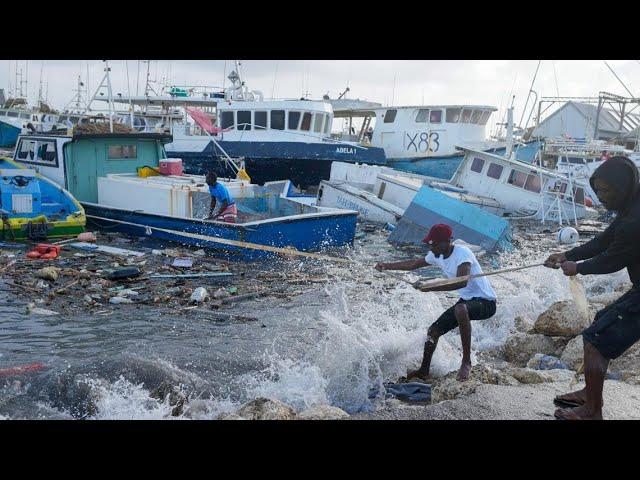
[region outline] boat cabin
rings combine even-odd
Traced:
[[[223,141],[272,142],[302,142],[306,143],[322,141],[330,138],[331,128],[333,120],[333,112],[330,104],[320,101],[297,100],[259,101],[230,101],[218,103],[215,118],[215,125],[221,131],[215,138]],[[185,125],[174,125],[173,132],[175,137],[195,135],[204,135],[199,127],[188,121]]]
[[[474,194],[493,198],[505,207],[505,212],[513,216],[527,216],[553,219],[558,218],[582,218],[585,214],[585,191],[583,187],[575,183],[567,176],[522,162],[493,154],[459,147],[465,152],[464,158],[450,182],[453,186],[465,189]]]
[[[347,133],[340,136],[341,140],[368,141],[371,145],[384,148],[387,158],[392,160],[431,157],[444,157],[457,154],[456,145],[473,143],[485,141],[486,125],[492,113],[498,109],[492,106],[470,105],[424,105],[418,106],[381,107],[368,109],[356,109],[338,110],[334,112],[335,118],[344,118],[348,125]],[[362,118],[357,135],[353,118]],[[374,130],[369,135],[369,126]]]

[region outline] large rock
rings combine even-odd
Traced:
[[[639,341],[627,350],[624,354],[610,362],[609,371],[614,371],[625,372],[626,375],[640,375],[640,341]]]
[[[517,316],[514,321],[514,326],[518,332],[527,333],[533,329],[535,323],[534,320],[527,316]]]
[[[640,375],[640,342],[637,342],[618,358],[610,361],[608,372],[622,372],[625,377]],[[562,353],[561,360],[568,364],[570,368],[577,371],[582,364],[584,358],[583,337],[580,335],[571,340],[567,345]]]
[[[526,367],[531,369],[538,370],[568,369],[570,367],[564,362],[555,356],[537,353],[528,361]]]
[[[513,386],[519,383],[509,374],[485,364],[480,364],[473,366],[469,379],[474,380],[484,384],[503,385],[508,385]],[[456,371],[448,374],[453,377],[458,375]]]
[[[582,364],[583,360],[583,339],[581,335],[579,335],[572,339],[571,339],[563,351],[560,359],[568,365],[572,370],[577,371]]]
[[[296,414],[293,408],[277,400],[260,397],[243,405],[234,414],[244,419],[251,420],[290,420],[295,418]]]
[[[477,387],[482,384],[503,385],[513,386],[518,385],[518,381],[506,372],[496,369],[484,364],[478,364],[473,366],[468,380],[463,382],[457,380],[457,371],[451,372],[437,380],[432,384],[431,395],[431,403],[437,403],[445,400],[449,400],[474,393]]]
[[[246,418],[242,417],[235,413],[224,413],[215,418],[218,420],[247,420]]]
[[[534,334],[516,333],[508,338],[504,347],[504,352],[506,360],[519,366],[524,367],[532,356],[538,353],[553,355],[559,354],[566,343],[566,339],[538,334]]]
[[[297,415],[296,420],[339,420],[349,418],[349,414],[343,410],[337,407],[326,405],[318,405],[303,411]]]
[[[543,334],[549,336],[564,336],[573,337],[579,334],[590,325],[592,319],[590,313],[589,318],[585,318],[579,311],[573,301],[561,301],[553,304],[544,312],[539,316],[534,325],[533,332]]]
[[[539,371],[534,370],[529,368],[514,368],[507,371],[513,377],[519,382],[523,384],[535,384],[553,381],[551,379]]]
[[[477,387],[481,385],[479,381],[470,379],[464,382],[457,381],[455,377],[444,378],[439,381],[434,383],[431,392],[431,403],[438,403],[447,400],[451,400],[461,396],[465,396],[474,393]]]
[[[179,387],[174,385],[167,381],[162,381],[160,385],[150,393],[150,397],[160,400],[162,402],[168,402],[169,405],[173,407],[171,414],[173,416],[179,416],[183,413],[185,405],[188,401],[188,397]]]

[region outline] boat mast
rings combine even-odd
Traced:
[[[113,101],[112,88],[110,78],[110,68],[107,60],[104,60],[105,66],[104,70],[105,74],[103,78],[91,99],[88,103],[85,112],[90,111],[90,108],[94,100],[100,95],[104,95],[105,94],[100,92],[101,89],[106,87],[107,91],[107,97],[109,108],[109,118],[110,132],[113,133],[113,119],[114,105]]]

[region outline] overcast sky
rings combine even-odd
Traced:
[[[311,98],[320,98],[327,93],[334,99],[349,85],[350,91],[346,98],[357,98],[395,105],[437,104],[474,104],[493,105],[503,111],[511,95],[515,95],[515,122],[519,122],[539,60],[516,61],[506,60],[399,61],[379,60],[334,61],[318,60],[244,60],[241,65],[248,88],[263,91],[265,98],[293,98],[308,93]],[[626,96],[630,95],[607,67],[603,60],[581,61],[543,60],[533,88],[539,96],[597,96],[600,90]],[[85,81],[88,73],[90,90],[94,91],[103,75],[104,62],[93,60],[87,61],[19,60],[17,69],[26,77],[28,68],[28,94],[31,102],[37,98],[41,73],[51,106],[60,110],[72,98],[78,75]],[[151,80],[181,85],[222,86],[225,69],[227,76],[233,67],[233,61],[216,60],[186,61],[151,61]],[[134,60],[125,61],[113,60],[110,65],[114,93],[136,93],[136,78],[139,78],[139,90],[143,91],[147,65]],[[608,60],[609,64],[634,95],[640,96],[640,60]],[[6,91],[15,89],[16,61],[0,61],[0,87]],[[490,124],[500,121],[499,115],[493,114]],[[127,65],[130,79],[127,83]]]

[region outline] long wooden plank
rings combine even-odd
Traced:
[[[257,250],[267,251],[284,255],[300,256],[310,258],[341,263],[350,263],[350,260],[342,258],[328,256],[307,252],[303,252],[289,248],[276,247],[216,237],[161,228],[155,227],[119,220],[91,215],[87,215],[89,218],[134,226],[147,229],[161,231],[167,233],[215,243]]]
[[[476,278],[505,273],[536,267],[544,265],[544,263],[538,263],[517,267],[513,267],[480,274],[457,277],[429,282],[422,284],[418,287],[419,290],[450,285]]]

